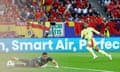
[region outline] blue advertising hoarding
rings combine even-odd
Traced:
[[[82,38],[46,38],[36,39],[38,38],[34,39],[26,39],[22,38],[24,39],[0,39],[0,52],[84,52],[88,51],[86,49],[86,41],[81,39]],[[120,39],[119,37],[117,38],[96,38],[96,41],[98,45],[102,50],[109,51],[120,51]]]

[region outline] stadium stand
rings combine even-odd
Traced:
[[[105,11],[110,18],[120,18],[120,0],[101,0],[101,5],[104,7]]]
[[[39,19],[39,21],[58,21],[58,22],[67,20],[70,21],[76,21],[74,20],[78,21],[80,18],[84,18],[86,16],[96,16],[98,15],[91,5],[87,0],[80,0],[82,1],[76,0],[42,0],[44,1],[46,2],[42,2],[44,4],[41,4],[41,1],[37,0],[32,0],[34,1],[31,0],[31,2],[27,2],[29,1],[25,2],[24,0],[24,3],[21,1],[20,1],[22,4],[26,4],[24,5],[19,4],[21,5],[19,5],[20,9],[22,5],[22,10],[21,14],[25,14],[27,15],[22,15],[20,16],[24,18],[25,16],[30,18],[28,18],[28,19],[32,19],[31,18],[37,20]],[[47,17],[47,18],[45,17],[46,15]],[[30,16],[27,16],[28,15]],[[42,16],[43,15],[45,16]]]
[[[113,34],[120,34],[119,29],[120,24],[118,21],[120,20],[114,22],[108,21],[106,21],[104,17],[103,19],[97,11],[95,11],[95,10],[91,3],[87,0],[1,0],[0,3],[0,22],[1,22],[0,24],[4,24],[3,22],[15,25],[16,27],[14,35],[14,37],[29,37],[25,35],[29,30],[29,26],[31,26],[27,24],[33,23],[30,25],[35,28],[40,28],[48,30],[50,28],[47,28],[40,25],[42,25],[44,25],[44,22],[65,22],[68,27],[71,27],[68,25],[72,24],[74,28],[74,31],[75,35],[80,35],[81,29],[81,25],[83,24],[79,21],[86,21],[90,24],[89,25],[93,27],[102,33],[103,33],[105,29],[107,26],[109,27],[113,26],[113,30],[112,28],[109,28],[110,33]],[[102,6],[105,10],[106,14],[111,18],[113,19],[115,18],[119,18],[120,16],[119,10],[120,10],[119,6],[120,2],[119,0],[100,0],[101,7]],[[43,37],[40,34],[40,32],[43,33],[43,31],[34,29],[31,30],[33,30],[32,32],[36,33],[39,37]],[[36,21],[39,25],[35,25],[36,23],[35,23]],[[24,30],[24,35],[23,33],[21,30]],[[116,28],[116,24],[117,26],[117,30],[115,30]],[[35,24],[33,24],[34,22]],[[39,32],[39,36],[38,34]],[[73,23],[70,23],[71,22]],[[22,27],[23,26],[25,27]],[[37,31],[34,31],[35,30]]]

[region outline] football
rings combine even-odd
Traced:
[[[9,67],[14,67],[15,63],[14,65],[14,61],[10,60],[8,62],[7,60],[6,66]]]

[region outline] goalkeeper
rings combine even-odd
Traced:
[[[58,63],[52,58],[47,56],[49,55],[45,52],[44,53],[43,51],[42,56],[40,56],[40,57],[29,60],[30,59],[24,59],[13,57],[11,57],[11,60],[16,61],[20,61],[24,63],[20,64],[15,64],[15,67],[38,67],[43,68],[47,67],[47,63],[50,61],[51,62],[55,65],[55,68],[59,68]]]

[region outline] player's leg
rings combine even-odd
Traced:
[[[36,62],[36,64],[30,60],[28,62],[24,63],[15,64],[14,66],[17,67],[39,67],[39,66]]]
[[[95,59],[99,56],[97,56],[92,48],[92,47],[87,46],[87,50],[92,54],[94,59]]]
[[[29,59],[23,59],[15,57],[11,57],[11,60],[18,61],[24,62],[21,64],[15,64],[16,67],[24,67],[28,65],[30,61]]]
[[[26,67],[26,64],[15,64],[15,67]]]
[[[98,48],[98,46],[96,46],[95,49],[96,51],[106,56],[111,60],[112,60],[112,56],[106,52]]]
[[[95,59],[99,56],[97,56],[92,48],[92,44],[91,39],[89,42],[88,40],[87,46],[87,50],[92,54],[94,59]]]
[[[11,61],[12,60],[20,61],[25,63],[29,62],[29,59],[24,59],[15,57],[11,57]]]
[[[95,50],[100,53],[106,56],[111,60],[112,60],[112,56],[106,52],[98,48],[98,47],[95,40],[93,38],[93,42],[94,46],[93,44]]]

